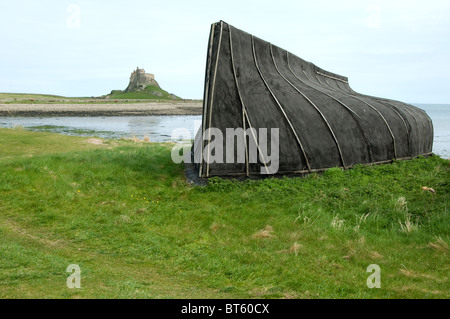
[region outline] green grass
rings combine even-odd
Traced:
[[[50,154],[74,151],[95,149],[96,146],[87,142],[87,138],[47,133],[43,133],[37,134],[19,127],[14,129],[8,129],[0,128],[0,162],[8,160],[15,160],[21,158],[31,158],[36,155]]]
[[[150,85],[149,85],[142,90],[137,92],[131,92],[125,93],[118,91],[113,91],[111,95],[110,94],[110,99],[158,99],[156,100],[163,99],[172,99],[171,95],[166,91],[157,86]]]
[[[17,99],[21,100],[30,99],[58,99],[62,98],[66,99],[70,99],[71,98],[55,95],[37,94],[23,93],[0,93],[0,99]]]
[[[289,178],[239,182],[214,178],[206,188],[185,184],[182,165],[173,164],[170,155],[172,144],[135,143],[126,141],[106,141],[106,145],[91,145],[84,138],[16,130],[2,129],[0,135],[0,298],[325,298],[449,298],[449,245],[450,223],[448,213],[450,182],[449,162],[438,157],[422,158],[371,167],[359,166],[347,171],[332,169],[321,175],[311,175],[305,178]],[[377,263],[381,269],[381,289],[368,289],[366,267]],[[68,264],[78,264],[81,269],[81,289],[67,289]],[[435,192],[423,191],[424,186],[433,188]]]
[[[0,103],[7,104],[93,104],[108,104],[117,102],[124,103],[146,103],[149,99],[153,102],[167,102],[167,100],[176,101],[184,101],[180,97],[175,97],[166,91],[156,86],[147,86],[144,90],[137,92],[132,92],[124,93],[120,90],[113,90],[106,100],[105,96],[94,98],[96,97],[68,97],[53,95],[38,94],[18,93],[0,93]]]

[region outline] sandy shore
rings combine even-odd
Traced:
[[[23,104],[0,104],[0,117],[9,116],[27,116],[31,117],[40,116],[46,117],[53,116],[135,116],[158,115],[201,115],[202,111],[202,101],[187,101],[185,102],[162,102],[130,103],[122,104],[118,103],[104,104]]]

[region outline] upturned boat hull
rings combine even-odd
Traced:
[[[402,102],[359,94],[350,88],[347,77],[326,71],[298,57],[291,53],[221,21],[212,25],[207,58],[202,125],[193,144],[199,177],[274,174],[302,174],[325,170],[332,167],[349,168],[356,164],[374,164],[431,154],[433,139],[433,126],[430,118],[423,110]],[[279,153],[276,170],[270,171],[270,163],[261,154],[270,154],[270,140],[277,137],[280,144],[271,150]],[[261,128],[268,130],[268,150],[262,151]],[[226,137],[227,128],[241,129],[248,134]],[[224,132],[222,140],[213,135],[211,128]],[[238,156],[240,139],[246,152]],[[231,138],[234,142],[234,146],[227,145]],[[223,154],[216,152],[220,147],[224,150]],[[251,153],[256,149],[257,156]]]

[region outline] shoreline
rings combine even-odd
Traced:
[[[83,117],[106,116],[140,116],[163,115],[202,115],[202,101],[199,102],[159,102],[137,103],[129,103],[123,104],[119,103],[103,104],[11,104],[0,104],[0,117]]]

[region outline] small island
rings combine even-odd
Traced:
[[[40,94],[8,93],[0,93],[0,116],[111,116],[131,116],[168,115],[200,115],[202,110],[202,100],[193,100],[183,99],[163,89],[155,79],[154,74],[146,73],[144,69],[137,67],[131,74],[129,84],[125,90],[112,90],[109,94],[97,97],[67,97],[61,96]]]
[[[144,69],[137,67],[131,74],[129,84],[125,90],[114,90],[108,95],[104,97],[107,99],[146,99],[167,100],[165,99],[174,100],[181,100],[181,98],[162,89],[159,84],[155,79],[154,74],[146,73]]]

